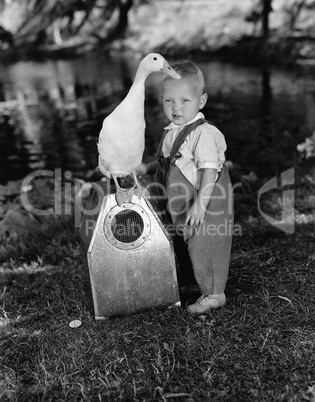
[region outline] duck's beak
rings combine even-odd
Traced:
[[[161,72],[170,76],[173,78],[177,79],[181,79],[182,78],[165,60],[164,63],[162,70],[161,68]]]

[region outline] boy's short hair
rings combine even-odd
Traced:
[[[188,60],[184,60],[175,63],[171,66],[177,73],[181,75],[182,78],[188,77],[192,77],[196,79],[197,84],[201,89],[203,94],[205,91],[205,82],[204,77],[202,72],[197,65],[192,62]],[[166,75],[165,75],[163,80],[166,80],[172,78]]]

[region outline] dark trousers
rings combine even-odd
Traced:
[[[196,190],[180,171],[176,165],[171,165],[167,178],[167,195],[168,201],[167,208],[170,215],[177,234],[182,235],[184,240],[187,245],[188,251],[192,264],[194,275],[202,294],[208,295],[220,293],[224,292],[227,280],[229,267],[232,241],[234,215],[233,210],[233,192],[229,174],[225,164],[214,186],[213,192],[206,210],[205,219],[202,224],[195,228],[184,224],[187,213],[195,198],[196,194]]]

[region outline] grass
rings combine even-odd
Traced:
[[[72,229],[72,220],[64,218],[53,218],[49,227],[48,220],[41,232],[18,238],[3,239],[1,253],[2,265],[0,269],[1,290],[0,347],[0,401],[254,401],[315,401],[315,281],[314,222],[301,221],[296,225],[294,234],[288,235],[259,221],[242,219],[243,236],[235,237],[229,278],[226,291],[228,302],[225,308],[200,316],[191,316],[179,307],[160,307],[130,316],[113,318],[105,322],[95,322],[89,297],[85,292],[81,247],[77,233]],[[69,322],[79,318],[83,324],[77,329],[69,328]],[[303,204],[301,196],[298,203],[299,215],[303,217]]]

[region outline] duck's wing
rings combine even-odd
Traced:
[[[144,150],[144,137],[145,127],[144,112],[132,114],[121,107],[117,107],[103,122],[102,128],[99,137],[98,150],[102,159],[107,166],[109,171],[118,170],[128,171],[130,173],[141,163]]]
[[[109,167],[106,162],[102,159],[100,155],[99,154],[98,161],[98,167],[101,173],[105,176],[109,178],[111,178],[111,174],[109,170]]]

